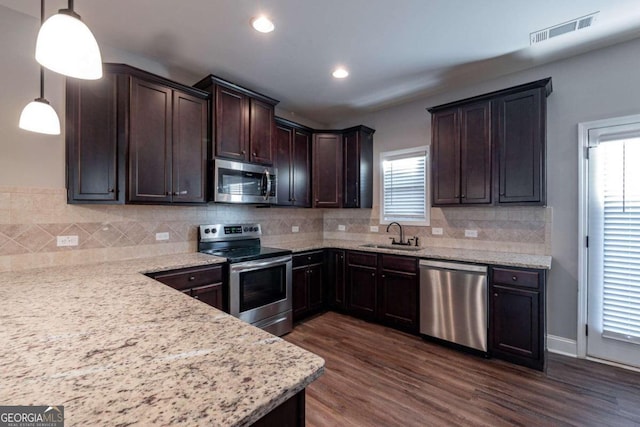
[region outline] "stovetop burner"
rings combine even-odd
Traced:
[[[229,263],[233,263],[277,257],[291,254],[292,250],[266,247],[260,245],[261,228],[259,224],[215,224],[211,225],[203,225],[199,226],[198,241],[198,248],[199,252],[227,258]]]

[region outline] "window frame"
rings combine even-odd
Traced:
[[[380,152],[379,157],[379,202],[379,224],[386,225],[395,222],[401,222],[406,225],[411,226],[430,226],[431,195],[430,182],[430,146],[426,145],[412,148]],[[383,164],[385,160],[392,158],[399,159],[403,158],[416,157],[424,153],[425,161],[425,210],[424,218],[417,220],[409,218],[405,218],[385,219],[384,202],[385,191],[384,190],[384,168]]]

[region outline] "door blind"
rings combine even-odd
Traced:
[[[604,207],[603,290],[603,337],[621,340],[640,344],[640,166],[640,138],[604,142],[600,146],[604,155],[602,193]]]
[[[409,157],[383,159],[383,215],[385,220],[413,220],[424,221],[426,217],[426,152],[416,153]]]

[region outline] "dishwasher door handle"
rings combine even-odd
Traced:
[[[426,268],[456,271],[468,272],[472,273],[485,274],[487,273],[487,266],[482,265],[478,265],[448,262],[428,260],[420,260],[419,263],[420,268]]]

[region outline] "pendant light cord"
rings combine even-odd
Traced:
[[[40,99],[44,99],[44,68],[41,64],[40,67]],[[42,26],[44,21],[45,11],[45,0],[41,0],[41,28]]]

